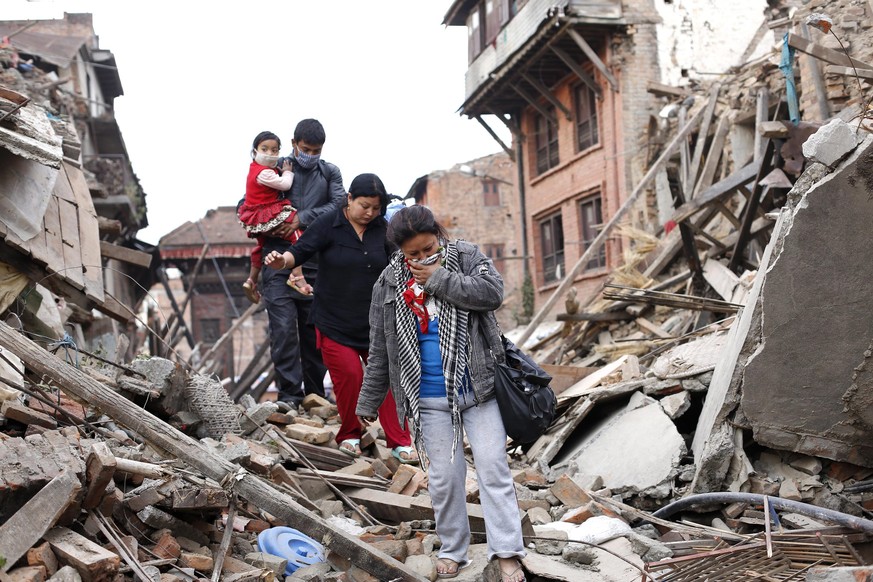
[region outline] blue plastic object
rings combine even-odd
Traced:
[[[290,576],[299,568],[325,561],[325,552],[323,546],[299,531],[289,527],[275,527],[262,531],[258,536],[258,547],[260,551],[284,558],[288,560],[285,572],[285,576]]]

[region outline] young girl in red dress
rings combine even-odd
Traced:
[[[277,171],[281,142],[276,134],[266,131],[258,134],[254,139],[251,152],[252,160],[246,182],[245,199],[238,209],[238,217],[250,238],[256,238],[257,244],[251,254],[251,265],[249,277],[243,285],[246,297],[253,303],[258,303],[261,298],[256,286],[263,263],[263,251],[264,235],[282,223],[291,223],[296,218],[296,211],[280,193],[289,190],[293,181],[293,173],[290,161],[286,159]],[[312,294],[312,287],[305,282],[298,269],[289,276],[288,285],[306,295]],[[293,243],[299,239],[301,232],[297,229],[285,238]]]

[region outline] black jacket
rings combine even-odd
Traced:
[[[319,159],[318,165],[310,170],[303,169],[294,160],[293,164],[294,178],[291,189],[284,195],[298,212],[301,229],[305,230],[320,216],[338,208],[343,205],[346,195],[339,167]],[[264,255],[273,250],[284,252],[290,249],[291,243],[280,238],[266,237],[264,248]],[[317,268],[317,258],[314,257],[304,265],[304,274]]]

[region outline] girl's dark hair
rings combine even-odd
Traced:
[[[279,147],[281,147],[281,141],[278,136],[274,133],[269,131],[262,131],[255,137],[252,145],[252,149],[256,150],[259,144],[264,141],[269,139],[276,140]]]
[[[353,199],[360,197],[378,197],[380,202],[381,210],[381,216],[385,216],[389,202],[389,196],[382,181],[377,175],[370,173],[356,175],[349,188],[349,196]]]
[[[435,235],[442,240],[448,240],[448,234],[444,227],[436,220],[430,209],[421,205],[413,205],[399,210],[391,217],[387,232],[387,237],[390,242],[399,247],[405,242],[419,234],[426,233]]]

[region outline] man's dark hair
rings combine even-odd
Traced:
[[[298,123],[294,131],[293,137],[294,141],[298,143],[301,141],[313,146],[323,145],[326,139],[325,131],[321,123],[315,119],[304,119]]]
[[[444,227],[436,220],[430,209],[421,205],[413,205],[399,210],[391,217],[387,232],[387,237],[390,242],[399,247],[405,242],[419,234],[426,233],[433,234],[442,240],[448,240],[448,234]]]
[[[274,133],[269,131],[262,131],[254,138],[252,148],[253,150],[257,150],[257,148],[261,142],[271,139],[276,141],[278,146],[281,147],[281,141],[278,136]]]

